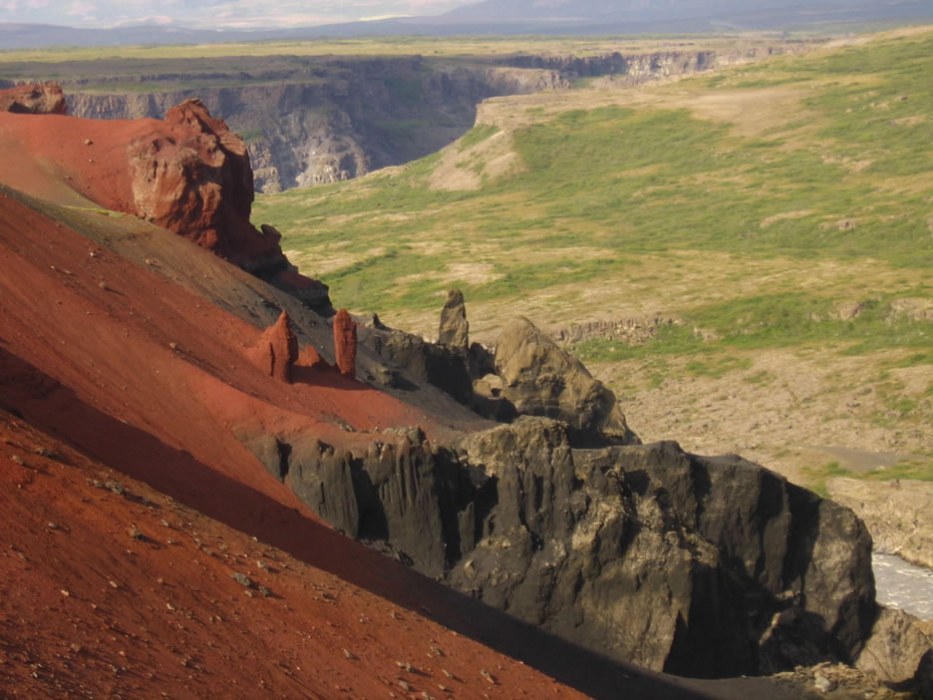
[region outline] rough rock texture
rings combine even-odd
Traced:
[[[473,378],[472,366],[483,362],[484,353],[477,345],[466,353],[438,344],[427,342],[418,336],[382,326],[365,329],[362,340],[366,347],[383,360],[387,367],[385,381],[387,385],[404,388],[408,382],[427,383],[439,388],[464,405],[470,405],[473,398],[472,384]]]
[[[902,480],[879,482],[842,478],[836,478],[827,481],[827,489],[833,499],[851,508],[865,521],[878,551],[895,554],[919,566],[933,568],[933,510],[929,507],[933,499],[933,483],[920,481]]]
[[[68,109],[65,97],[59,84],[55,82],[25,84],[6,89],[0,91],[0,111],[28,114],[55,114],[64,115],[68,113]]]
[[[564,423],[528,416],[509,425],[470,435],[451,448],[430,444],[417,429],[390,435],[360,452],[335,449],[312,439],[278,436],[264,459],[312,508],[349,535],[376,542],[427,575],[444,578],[454,587],[575,643],[608,655],[679,674],[710,677],[786,669],[802,660],[854,660],[874,618],[874,593],[868,533],[850,511],[786,482],[783,478],[737,457],[701,458],[683,453],[674,443],[573,449]]]
[[[340,309],[333,319],[334,349],[337,367],[341,374],[351,378],[355,377],[356,369],[357,345],[357,325],[346,309]]]
[[[463,295],[460,290],[449,290],[446,300],[441,312],[439,327],[438,344],[454,349],[465,351],[469,349],[469,325],[466,315],[466,309]]]
[[[283,311],[274,325],[270,326],[261,336],[257,344],[249,350],[250,359],[266,374],[286,383],[290,383],[292,367],[299,358],[299,350],[297,338],[294,333],[287,313]]]
[[[135,214],[183,236],[287,291],[291,291],[311,306],[330,308],[326,285],[301,276],[285,257],[280,246],[281,235],[272,227],[264,225],[261,232],[250,223],[251,206],[254,198],[253,177],[245,142],[229,129],[224,121],[213,118],[198,100],[190,100],[168,110],[165,120],[168,131],[145,136],[129,143],[127,151],[133,177],[132,186]]]
[[[513,404],[520,414],[543,416],[564,420],[574,429],[591,432],[598,431],[630,441],[636,438],[630,430],[611,390],[595,379],[579,361],[560,348],[554,341],[525,318],[518,318],[508,323],[498,338],[495,355],[496,372],[503,380],[502,396]]]
[[[933,622],[922,622],[900,610],[883,608],[880,611],[869,638],[856,663],[856,669],[872,674],[881,681],[897,684],[902,684],[913,681],[919,670],[922,657],[933,648]]]

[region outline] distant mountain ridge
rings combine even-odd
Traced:
[[[441,16],[425,16],[281,29],[237,30],[187,28],[176,25],[140,25],[106,29],[77,28],[54,25],[0,22],[0,50],[43,48],[58,46],[101,46],[145,44],[221,43],[225,42],[400,35],[540,34],[670,33],[734,30],[785,30],[874,22],[892,22],[933,21],[933,0],[814,0],[810,2],[765,0],[752,4],[736,0],[489,0],[462,6]]]

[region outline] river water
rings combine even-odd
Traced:
[[[921,619],[933,621],[933,570],[913,565],[894,555],[873,553],[873,566],[876,583],[877,602],[888,607],[901,609]]]

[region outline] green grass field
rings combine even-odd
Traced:
[[[635,394],[681,376],[769,385],[768,373],[755,365],[762,352],[815,353],[829,363],[851,357],[879,358],[863,379],[878,383],[889,366],[927,374],[903,420],[933,423],[930,383],[933,341],[933,89],[933,31],[886,34],[872,41],[730,68],[670,84],[631,89],[596,85],[562,93],[495,99],[484,105],[478,126],[445,151],[403,167],[341,184],[259,197],[253,220],[272,223],[285,233],[284,246],[303,271],[327,280],[335,303],[358,312],[377,311],[387,322],[431,336],[446,289],[458,286],[466,295],[474,336],[490,341],[507,317],[521,313],[548,329],[594,319],[621,319],[659,312],[684,319],[639,345],[594,336],[571,348],[610,380]],[[506,156],[517,165],[500,172],[492,165]],[[619,379],[627,367],[638,370],[638,378]],[[827,394],[846,388],[842,379]]]
[[[533,294],[552,287],[645,274],[645,259],[674,251],[728,255],[736,262],[792,259],[800,267],[817,260],[871,265],[902,280],[868,295],[860,277],[831,283],[833,288],[800,290],[793,287],[746,295],[736,315],[758,315],[778,343],[823,336],[858,338],[853,328],[807,321],[818,309],[857,294],[879,315],[888,298],[929,295],[929,280],[921,273],[933,264],[930,223],[933,100],[924,69],[933,66],[929,36],[845,50],[829,56],[788,59],[690,81],[692,93],[744,90],[750,93],[776,83],[808,91],[798,108],[808,113],[806,138],[794,134],[796,115],[788,114],[770,133],[738,139],[727,122],[708,120],[692,112],[688,95],[677,108],[650,106],[585,106],[591,95],[580,92],[580,108],[536,118],[513,132],[513,147],[526,167],[524,173],[468,191],[433,190],[428,183],[438,155],[416,163],[400,173],[380,174],[355,182],[259,199],[256,220],[271,220],[287,234],[287,247],[309,255],[312,273],[325,274],[338,300],[356,310],[431,310],[448,285],[462,286],[469,300],[481,301]],[[690,310],[725,331],[734,323],[727,310],[703,302]],[[454,147],[462,151],[477,147],[500,129],[484,124],[470,132]],[[487,264],[494,279],[457,278],[455,261]],[[891,343],[909,343],[909,331],[890,334]],[[728,274],[743,277],[741,268]]]

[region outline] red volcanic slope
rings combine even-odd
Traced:
[[[252,698],[419,697],[582,697],[534,671],[455,633],[379,596],[198,513],[80,454],[7,413],[0,411],[0,506],[5,517],[0,544],[0,696],[13,698],[92,697]],[[348,541],[337,547],[345,566],[365,566],[374,553],[353,551],[360,546]],[[317,539],[330,546],[341,536],[322,529]],[[235,574],[246,575],[250,588],[235,580]],[[480,673],[491,672],[495,685]]]
[[[234,434],[262,430],[271,434],[305,431],[337,444],[373,438],[345,433],[341,425],[348,424],[361,432],[422,424],[430,434],[432,427],[421,413],[382,393],[325,369],[306,372],[305,380],[286,385],[262,371],[246,357],[262,332],[159,276],[94,245],[79,234],[8,197],[0,195],[0,244],[4,273],[0,278],[0,348],[41,370],[61,386],[52,389],[37,387],[33,376],[3,376],[7,401],[83,446],[106,458],[107,449],[117,456],[123,446],[108,444],[110,437],[82,424],[69,412],[73,396],[102,413],[141,430],[240,481],[282,500],[293,498],[286,487],[269,480]],[[157,471],[170,477],[170,466],[156,466]]]
[[[575,695],[546,677],[409,611],[419,605],[454,610],[434,584],[322,526],[285,485],[277,482],[241,444],[237,434],[303,432],[339,445],[374,439],[369,431],[420,424],[431,434],[437,427],[418,411],[325,367],[306,368],[288,385],[263,372],[247,356],[264,333],[142,266],[132,264],[0,189],[0,469],[2,510],[0,657],[0,695],[27,697],[100,694],[150,695],[157,689],[175,697],[254,697],[265,689],[277,697],[379,697],[427,694],[457,697]],[[81,203],[55,175],[78,172],[22,155],[15,170],[3,170],[2,177],[64,202]],[[245,573],[258,587],[246,589],[232,576]],[[258,585],[270,588],[273,597],[263,597]],[[92,162],[85,174],[94,185]],[[46,156],[58,147],[44,143]],[[494,675],[494,685],[480,671]]]
[[[313,349],[303,348],[286,384],[255,364],[252,351],[266,334],[147,267],[131,262],[43,212],[50,209],[0,187],[0,503],[4,517],[0,547],[0,695],[28,697],[107,696],[252,697],[270,692],[277,697],[532,697],[576,695],[537,672],[424,619],[417,611],[562,674],[576,683],[636,697],[692,697],[692,684],[606,663],[459,596],[326,528],[244,448],[238,436],[307,434],[338,446],[367,445],[385,429],[420,425],[431,439],[457,427],[445,418],[442,422],[319,363]],[[0,183],[63,206],[88,207],[91,201],[124,212],[136,205],[126,145],[174,127],[154,120],[106,122],[0,113]],[[193,270],[207,278],[224,278],[224,262],[206,255],[192,257]],[[753,686],[739,684],[723,689],[722,697],[743,697]],[[93,226],[92,217],[74,217],[76,227]],[[256,586],[244,587],[233,574],[246,574]]]
[[[21,191],[62,204],[86,204],[88,200],[113,211],[136,215],[180,235],[320,307],[328,307],[327,288],[319,282],[302,276],[289,264],[280,247],[280,235],[272,226],[257,230],[249,221],[253,196],[253,179],[246,144],[221,120],[213,118],[199,101],[191,100],[169,110],[164,120],[106,121],[78,119],[59,115],[29,115],[0,113],[0,151],[11,166],[0,173],[0,181]]]

